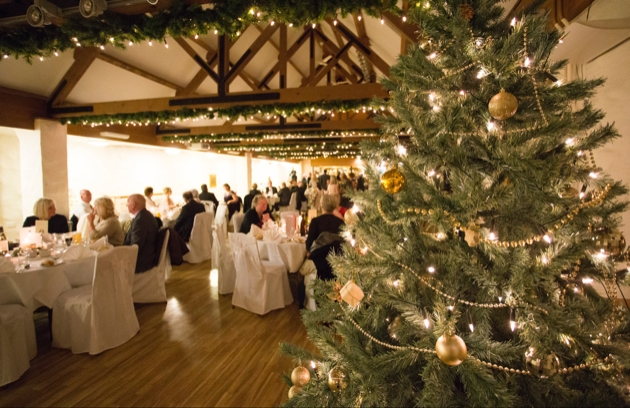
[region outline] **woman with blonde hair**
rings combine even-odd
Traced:
[[[329,194],[334,194],[339,195],[339,186],[337,178],[335,176],[331,176],[329,182],[328,187],[326,193]]]
[[[120,223],[115,214],[114,205],[113,201],[107,197],[101,197],[94,201],[94,211],[87,216],[89,235],[92,240],[96,240],[106,235],[107,241],[114,246],[119,246],[123,244],[124,238],[124,234]],[[95,217],[99,216],[99,221],[95,225]]]
[[[48,233],[64,233],[69,232],[68,222],[66,217],[64,215],[56,213],[55,201],[48,198],[41,198],[34,204],[33,211],[34,215],[26,218],[23,224],[23,227],[28,227],[35,226],[35,222],[38,220],[44,220],[48,221]]]
[[[163,193],[165,196],[164,200],[162,201],[160,205],[160,209],[164,212],[169,212],[167,211],[172,210],[177,207],[177,206],[171,198],[170,198],[172,194],[172,190],[170,187],[166,187],[163,189]]]

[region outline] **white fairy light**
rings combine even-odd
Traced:
[[[454,310],[454,306],[453,305],[450,305],[446,308],[450,311],[453,311]]]
[[[105,49],[104,45],[100,45],[100,49],[102,50],[106,50]]]
[[[473,323],[469,323],[469,327],[471,332],[474,332],[474,325]]]
[[[586,277],[582,279],[582,283],[585,284],[589,284],[593,283],[593,279],[589,277]]]
[[[407,20],[407,16],[405,15],[403,15],[402,20],[404,22],[408,21]]]
[[[430,325],[430,320],[428,318],[424,318],[424,325],[426,329],[429,329]]]
[[[559,87],[563,85],[563,81],[561,80],[557,80],[555,83],[555,85]]]
[[[511,331],[515,331],[517,327],[517,323],[514,319],[514,313],[512,309],[510,312],[510,327]]]
[[[440,110],[440,106],[438,105],[434,105],[432,109],[433,109],[434,112],[439,112]]]
[[[502,296],[498,296],[499,303],[502,303],[503,297]]]
[[[541,262],[546,265],[549,263],[549,260],[546,255],[543,255],[541,259]]]
[[[429,266],[427,269],[428,272],[431,273],[435,273],[436,270],[434,266]]]
[[[360,211],[359,207],[355,204],[352,208],[352,210],[355,214],[360,212]]]
[[[401,145],[397,145],[396,147],[396,151],[398,155],[403,156],[404,156],[407,154],[407,150],[405,146]]]
[[[433,59],[437,57],[437,54],[438,53],[435,52],[431,53],[428,57],[429,59]]]
[[[498,236],[493,232],[490,232],[489,236],[488,234],[488,239],[492,241],[494,241],[498,240]]]
[[[148,44],[150,46],[152,46],[152,41],[149,41]]]
[[[392,282],[392,285],[395,287],[399,287],[400,283],[400,281],[398,280],[396,280]]]
[[[529,57],[526,57],[524,62],[523,65],[525,67],[529,67],[531,65],[531,61]]]
[[[590,172],[589,175],[590,178],[596,179],[598,176],[599,175],[595,172]]]
[[[313,29],[317,28],[316,27],[316,23],[313,23],[312,26]]]
[[[514,17],[511,21],[510,25],[513,27],[516,25],[517,21],[518,20]]]
[[[133,42],[131,41],[129,41],[128,45],[131,46],[133,46]]]
[[[543,238],[543,240],[549,244],[551,244],[552,240],[552,238],[547,234],[545,234]]]
[[[488,131],[492,131],[496,130],[496,124],[495,126],[494,122],[490,121],[487,123],[487,127]]]
[[[486,76],[487,74],[487,73],[482,67],[477,74],[477,78],[480,79]]]
[[[565,142],[565,143],[567,146],[571,146],[575,144],[575,138],[568,138]]]
[[[270,23],[271,26],[274,26],[275,25],[275,21],[273,19]]]
[[[434,170],[430,170],[428,174],[428,177],[432,177],[435,176],[436,172]]]
[[[460,90],[459,93],[461,96],[465,96],[466,92],[464,90]]]

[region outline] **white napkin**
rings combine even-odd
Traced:
[[[15,266],[11,260],[4,257],[0,257],[0,273],[12,273],[16,271]]]
[[[250,231],[248,235],[255,237],[257,239],[264,236],[264,232],[262,229],[255,225],[252,225]]]
[[[89,246],[90,249],[93,250],[100,250],[101,248],[106,246],[107,242],[107,238],[104,236],[95,241],[91,244]]]
[[[88,248],[81,245],[75,245],[77,246],[72,246],[68,248],[64,254],[63,259],[66,260],[74,260],[93,256],[92,250]]]
[[[273,229],[277,229],[278,227],[278,226],[272,219],[268,219],[263,225],[262,229],[264,230]]]
[[[275,242],[277,243],[281,242],[282,238],[281,234],[279,233],[278,229],[269,229],[263,231],[263,241],[271,242]]]

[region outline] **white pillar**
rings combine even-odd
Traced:
[[[47,197],[55,200],[58,213],[69,216],[68,174],[67,155],[67,127],[56,121],[42,120],[37,119],[35,125],[36,131],[22,130],[15,130],[20,142],[20,154],[22,189],[22,209],[24,218],[33,214],[32,208],[36,200],[42,197]]]
[[[252,153],[250,152],[246,152],[245,155],[246,159],[247,177],[247,188],[246,193],[242,194],[242,196],[249,193],[249,190],[253,187],[251,187],[253,183],[252,172]]]

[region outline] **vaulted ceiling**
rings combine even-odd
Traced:
[[[78,34],[66,51],[50,49],[40,57],[33,52],[31,64],[23,56],[17,59],[3,48],[3,37],[15,30],[48,30],[26,26],[26,13],[33,0],[0,0],[0,52],[8,54],[0,63],[0,126],[31,127],[33,117],[46,117],[69,121],[69,134],[101,137],[102,133],[131,135],[130,140],[144,143],[183,142],[196,148],[238,152],[249,151],[274,157],[294,159],[323,156],[344,157],[358,154],[358,141],[377,135],[378,127],[368,101],[374,97],[386,98],[387,94],[378,83],[378,77],[389,75],[389,68],[417,37],[416,29],[406,21],[407,2],[398,1],[399,14],[385,9],[376,14],[359,11],[345,16],[338,15],[305,25],[284,24],[267,17],[243,26],[231,35],[212,30],[174,38],[167,34],[163,39],[135,41],[124,35],[110,38],[123,49],[106,40],[86,45]],[[130,16],[162,17],[174,3],[164,0],[152,5],[143,0],[109,0],[107,13],[95,18],[105,23]],[[66,20],[78,21],[78,0],[52,0],[61,10],[61,19],[53,18],[52,23],[63,28]],[[507,11],[524,6],[528,1],[511,0],[503,3]],[[203,10],[213,9],[212,3],[201,0]],[[253,8],[249,11],[255,21],[257,11]]]

